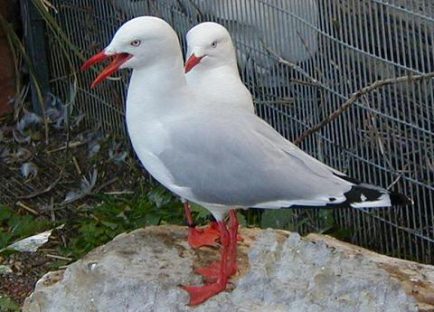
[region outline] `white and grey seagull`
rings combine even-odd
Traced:
[[[133,68],[129,85],[126,107],[126,119],[128,131],[133,147],[143,165],[158,181],[175,194],[208,209],[217,221],[220,233],[221,261],[205,269],[207,277],[213,276],[212,271],[217,267],[216,280],[203,286],[183,286],[190,293],[190,305],[198,304],[226,289],[228,278],[235,272],[233,254],[236,247],[237,223],[231,221],[228,228],[223,219],[229,213],[232,221],[235,209],[245,209],[252,207],[271,209],[287,208],[296,206],[325,207],[341,206],[360,207],[384,207],[396,204],[405,204],[409,202],[406,197],[375,186],[362,184],[327,166],[305,153],[284,138],[265,122],[253,114],[240,110],[227,111],[216,105],[206,105],[212,100],[188,85],[184,73],[182,54],[177,36],[169,24],[159,18],[146,16],[132,19],[120,27],[107,47],[83,65],[84,70],[93,64],[112,57],[112,63],[94,80],[93,87],[120,68]]]
[[[235,49],[230,35],[227,29],[223,26],[217,23],[211,22],[205,22],[197,25],[188,31],[186,36],[187,46],[187,50],[185,68],[187,83],[193,88],[201,93],[206,95],[211,100],[206,104],[214,105],[213,101],[222,109],[229,110],[240,109],[253,113],[255,112],[251,93],[245,86],[240,77],[237,64]]]
[[[239,75],[235,49],[230,35],[227,29],[218,23],[210,22],[205,22],[195,26],[189,30],[186,36],[187,46],[187,50],[185,68],[187,83],[192,88],[198,91],[209,100],[201,105],[218,105],[221,110],[226,110],[231,111],[235,109],[241,109],[248,113],[254,114],[255,110],[250,91],[246,88]],[[187,223],[189,227],[188,232],[188,243],[194,248],[209,245],[215,245],[219,236],[217,223],[213,222],[208,226],[204,228],[197,228],[194,224],[193,219],[188,201],[184,201],[184,207]]]

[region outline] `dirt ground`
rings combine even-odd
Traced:
[[[30,113],[23,110],[17,113],[18,118],[8,115],[0,118],[0,209],[8,208],[18,217],[29,223],[30,228],[33,221],[40,223],[45,221],[56,224],[65,220],[80,219],[80,212],[98,204],[101,200],[96,194],[115,196],[143,191],[143,185],[149,184],[149,179],[132,156],[127,142],[121,139],[104,135],[97,125],[93,130],[76,116],[69,131],[66,130],[60,116],[50,121],[46,134],[43,122]],[[48,243],[36,253],[18,253],[0,252],[0,266],[7,267],[9,273],[0,273],[0,298],[5,295],[20,305],[32,290],[37,280],[48,271],[69,263],[75,257],[63,257],[56,252],[76,233],[75,229],[66,228],[55,232]],[[0,234],[14,233],[14,226],[5,220],[0,219]]]

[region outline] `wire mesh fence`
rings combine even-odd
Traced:
[[[51,0],[57,11],[53,16],[71,42],[88,56],[104,47],[120,24],[133,16],[144,15],[161,16],[173,26],[183,40],[186,32],[197,23],[210,20],[224,24],[232,34],[237,50],[241,76],[254,96],[258,114],[289,139],[296,140],[306,131],[338,110],[337,119],[323,125],[320,130],[299,141],[303,149],[329,165],[361,180],[403,192],[414,199],[415,206],[372,211],[344,209],[334,212],[334,218],[341,228],[346,229],[352,242],[392,255],[428,263],[434,262],[434,79],[418,76],[434,72],[434,3],[430,0],[157,0]],[[124,106],[127,75],[113,79],[96,90],[88,89],[94,73],[78,74],[77,104],[87,115],[89,123],[99,122],[106,130],[124,133]],[[67,97],[71,87],[72,71],[81,65],[82,60],[74,54],[66,58],[53,33],[48,33],[50,74],[52,92]],[[304,232],[312,230],[301,224],[298,230]],[[348,110],[338,111],[347,102]],[[295,211],[294,218],[303,211]]]

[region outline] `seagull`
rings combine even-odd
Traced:
[[[197,90],[211,100],[205,104],[212,105],[219,105],[220,109],[231,111],[235,109],[239,109],[243,110],[247,113],[255,114],[255,109],[253,103],[251,94],[242,81],[238,71],[235,49],[230,35],[227,29],[223,26],[217,23],[211,22],[205,22],[197,25],[188,31],[186,36],[187,46],[187,50],[185,66],[186,77],[188,85]],[[184,209],[189,230],[188,241],[191,247],[196,248],[203,246],[214,246],[219,237],[218,225],[214,221],[208,227],[201,229],[195,227],[192,218],[190,204],[184,200]]]
[[[198,90],[214,101],[223,109],[231,110],[236,109],[241,109],[253,113],[255,112],[251,94],[242,81],[240,77],[238,69],[235,49],[230,35],[227,29],[223,26],[217,23],[211,22],[204,22],[190,29],[186,35],[187,49],[185,68],[187,83],[193,88]],[[213,105],[212,100],[208,104]]]
[[[207,105],[212,100],[187,84],[184,72],[182,55],[178,37],[170,25],[160,18],[148,16],[131,19],[120,27],[107,47],[87,61],[81,69],[86,70],[94,64],[109,59],[113,60],[97,77],[92,84],[93,88],[119,69],[132,68],[126,103],[126,120],[128,132],[134,149],[143,165],[153,177],[168,189],[180,197],[204,207],[212,213],[217,222],[220,236],[220,261],[203,268],[202,274],[209,281],[205,285],[197,286],[184,285],[183,289],[190,294],[190,305],[197,305],[225,290],[229,279],[236,271],[237,224],[235,210],[253,207],[272,209],[306,206],[311,207],[334,207],[347,206],[355,208],[370,207],[385,207],[397,204],[407,204],[411,201],[403,195],[391,192],[379,187],[361,183],[331,168],[305,153],[284,138],[264,121],[255,115],[241,110],[228,111],[216,105]],[[228,224],[223,220],[228,213],[230,218]]]

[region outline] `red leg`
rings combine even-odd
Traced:
[[[192,218],[191,209],[190,205],[188,201],[185,201],[184,204],[184,213],[187,223],[188,227],[192,227],[194,226]]]
[[[229,221],[228,225],[229,231],[229,241],[227,269],[228,278],[237,273],[237,252],[238,230],[239,224],[235,210],[230,210],[229,215]],[[205,267],[197,268],[196,272],[204,277],[206,282],[214,282],[218,279],[219,273],[219,262],[214,262],[209,265]]]
[[[228,272],[231,276],[237,273],[237,251],[238,231],[239,223],[237,217],[236,210],[230,210],[229,213],[229,230],[230,240],[228,264]]]
[[[216,242],[219,237],[219,231],[218,226],[216,222],[211,223],[208,227],[201,229],[196,227],[193,222],[190,205],[187,200],[184,204],[184,211],[188,227],[189,227],[188,234],[188,241],[189,245],[193,248],[198,248],[204,246],[216,246]]]
[[[218,223],[220,232],[221,248],[221,258],[219,274],[217,281],[214,283],[202,286],[182,286],[190,295],[190,305],[197,305],[205,301],[211,297],[219,293],[225,289],[228,281],[227,266],[229,247],[230,240],[228,231],[224,222],[220,220]]]

